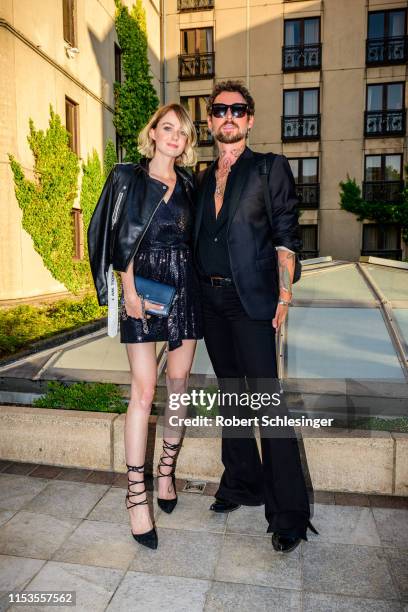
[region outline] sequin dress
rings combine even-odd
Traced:
[[[168,202],[161,202],[143,238],[134,260],[134,268],[135,274],[176,287],[176,294],[168,317],[152,316],[147,319],[148,333],[144,333],[142,320],[125,314],[123,285],[121,293],[120,338],[121,343],[132,343],[162,341],[168,341],[169,351],[181,346],[183,339],[198,339],[203,337],[201,310],[198,281],[195,273],[191,246],[193,223],[191,206],[183,187],[182,180],[177,176],[176,185]]]

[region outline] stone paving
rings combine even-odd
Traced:
[[[310,534],[308,540],[287,556],[273,551],[262,507],[244,507],[226,517],[208,512],[211,496],[191,493],[179,493],[179,503],[171,516],[159,511],[152,491],[148,496],[153,505],[159,540],[159,549],[151,551],[139,545],[131,538],[122,477],[102,483],[103,478],[87,474],[86,479],[69,480],[69,470],[64,480],[58,478],[59,468],[38,469],[35,477],[27,476],[23,467],[0,472],[0,590],[76,590],[76,607],[58,607],[58,609],[94,612],[101,610],[188,612],[239,611],[371,612],[408,611],[408,510],[403,500],[399,507],[379,507],[379,503],[364,503],[356,496],[361,505],[340,505],[332,502],[328,493],[326,503],[315,503],[313,522],[321,535]],[[51,610],[47,607],[29,605],[8,607],[4,594],[0,601],[0,610]]]

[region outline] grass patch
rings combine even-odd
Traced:
[[[106,315],[107,307],[100,307],[95,296],[87,296],[80,300],[71,300],[65,299],[49,304],[39,306],[25,305],[0,310],[0,358],[11,355],[24,348],[28,348],[34,342],[51,336],[59,332],[71,330],[102,317]]]
[[[127,404],[124,400],[122,390],[118,385],[111,383],[91,383],[81,382],[68,385],[55,381],[49,381],[46,394],[33,402],[33,406],[45,408],[70,409],[77,410],[116,413],[125,413],[127,409]]]

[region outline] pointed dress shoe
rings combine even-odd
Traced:
[[[300,544],[301,540],[306,538],[298,537],[288,537],[277,533],[273,533],[272,538],[272,545],[275,551],[279,552],[288,553],[292,551]],[[318,536],[318,531],[314,527],[309,520],[307,527],[314,533]]]
[[[218,513],[228,513],[238,509],[242,506],[241,505],[236,503],[227,501],[220,498],[216,498],[216,501],[210,506],[210,510],[215,512]]]

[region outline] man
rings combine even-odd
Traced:
[[[275,334],[285,319],[292,296],[292,286],[295,264],[295,254],[301,247],[298,230],[297,200],[293,176],[287,159],[281,155],[269,155],[270,170],[267,182],[272,210],[268,212],[260,168],[264,156],[253,152],[246,145],[246,138],[254,123],[254,101],[248,90],[238,81],[225,81],[216,85],[207,105],[208,125],[218,146],[219,158],[198,176],[199,192],[196,215],[194,246],[202,293],[204,320],[204,337],[208,353],[221,388],[228,391],[243,389],[242,380],[246,382],[251,390],[277,390],[278,386],[275,340]],[[310,514],[309,503],[294,429],[277,432],[261,427],[262,463],[252,428],[244,427],[224,428],[222,442],[222,459],[225,469],[211,511],[228,513],[242,505],[259,505],[265,502],[265,513],[275,550],[286,552],[293,550],[306,535]],[[233,410],[242,417],[243,409],[238,405]],[[272,414],[285,414],[283,406]]]

